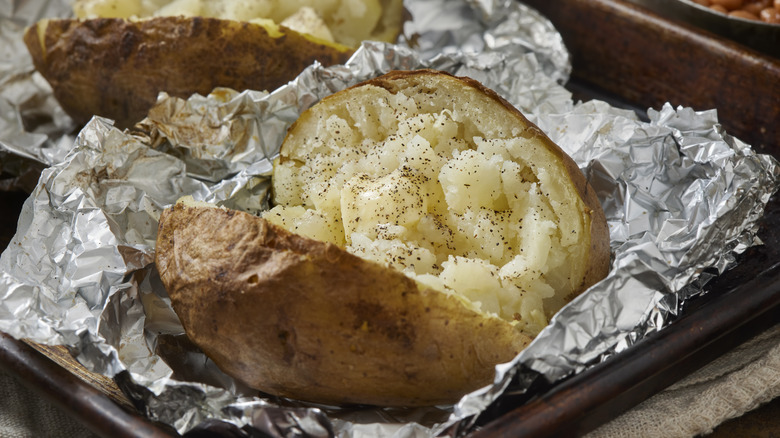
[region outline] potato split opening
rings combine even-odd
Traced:
[[[302,117],[289,132],[273,173],[274,207],[264,218],[295,233],[344,247],[351,253],[400,270],[423,285],[466,298],[479,311],[513,321],[531,335],[537,334],[569,296],[581,290],[589,253],[590,217],[558,152],[550,148],[536,127],[520,120],[500,102],[476,88],[445,78],[433,83],[426,81],[393,90],[368,84],[344,98],[324,100]]]

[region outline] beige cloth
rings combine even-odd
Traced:
[[[623,415],[589,434],[586,438],[613,438],[690,437],[711,432],[718,425],[727,420],[740,416],[766,402],[780,396],[780,329],[779,325],[717,359],[700,370],[649,399]],[[0,438],[54,437],[95,438],[93,434],[63,412],[28,390],[13,377],[0,372]]]
[[[691,437],[712,432],[715,427],[730,419],[738,417],[751,410],[780,396],[780,324],[717,359],[691,375],[652,397],[626,413],[587,435],[587,438],[658,438]]]
[[[80,423],[27,388],[13,376],[0,371],[0,438],[65,438],[94,438],[97,437]]]

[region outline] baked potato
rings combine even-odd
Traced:
[[[547,323],[548,317],[569,300],[606,275],[609,265],[609,238],[603,211],[592,189],[573,160],[507,102],[474,80],[428,70],[411,72],[393,72],[332,95],[303,113],[289,130],[273,168],[273,207],[261,217],[185,200],[162,212],[154,261],[187,334],[221,369],[252,387],[271,394],[322,403],[415,406],[451,403],[492,381],[496,365],[511,360]]]
[[[291,80],[315,61],[328,65],[344,63],[363,39],[394,41],[401,31],[404,11],[402,0],[333,0],[325,2],[310,0],[283,1],[269,0],[250,2],[235,0],[154,0],[81,0],[73,4],[77,19],[42,20],[26,30],[24,40],[36,68],[51,85],[55,97],[76,123],[83,124],[94,115],[112,118],[120,128],[129,127],[141,120],[156,101],[159,92],[164,91],[173,96],[186,98],[195,93],[206,95],[217,87],[226,87],[241,91],[246,89],[273,90]]]

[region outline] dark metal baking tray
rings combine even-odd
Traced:
[[[577,99],[598,98],[642,113],[648,107],[658,108],[666,102],[702,110],[716,108],[727,132],[753,145],[757,152],[780,156],[780,62],[748,48],[690,25],[669,20],[624,0],[527,0],[529,4],[548,16],[560,31],[572,55],[573,75],[568,85]],[[519,436],[578,436],[597,427],[762,331],[780,323],[780,200],[777,196],[770,202],[759,235],[766,245],[751,248],[741,256],[739,265],[708,284],[708,293],[689,302],[677,321],[667,328],[603,363],[555,385],[538,385],[530,394],[508,394],[482,414],[476,437]],[[85,372],[63,349],[47,348],[0,335],[0,366],[99,434],[107,437],[178,436],[168,428],[154,424],[138,413],[111,380]],[[27,194],[0,191],[5,212],[0,223],[0,242],[4,248],[16,228],[16,217]]]

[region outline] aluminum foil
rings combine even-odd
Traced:
[[[76,127],[52,96],[51,88],[42,76],[35,72],[31,58],[23,42],[22,37],[25,27],[44,17],[67,17],[72,13],[66,1],[50,1],[42,2],[7,0],[0,2],[0,160],[3,177],[0,181],[0,190],[22,189],[28,192],[32,190],[43,167],[61,161],[73,145],[72,133]]]
[[[290,84],[270,93],[221,89],[208,96],[195,96],[185,101],[163,95],[147,119],[132,130],[120,132],[107,119],[95,118],[73,139],[54,128],[34,142],[19,113],[3,113],[0,143],[6,154],[48,164],[24,206],[15,238],[0,258],[0,330],[46,344],[65,344],[88,369],[112,377],[148,418],[171,425],[181,433],[201,429],[281,436],[460,436],[472,430],[475,418],[502,395],[528,390],[524,384],[539,376],[553,382],[621,352],[650,333],[666,327],[688,297],[699,294],[704,272],[723,272],[734,264],[735,255],[758,243],[756,230],[766,201],[779,185],[777,162],[722,131],[715,109],[701,112],[669,104],[647,113],[647,121],[600,101],[574,102],[562,84],[569,75],[568,57],[557,33],[542,17],[514,2],[442,2],[408,1],[413,18],[399,44],[365,43],[345,66],[311,66]],[[561,310],[535,341],[511,362],[498,366],[495,383],[464,397],[457,405],[415,409],[337,408],[263,397],[227,377],[187,340],[152,263],[158,214],[182,195],[252,212],[267,208],[268,174],[287,126],[304,110],[326,95],[390,69],[434,68],[478,79],[510,100],[574,157],[598,194],[609,222],[613,259],[609,276]]]

